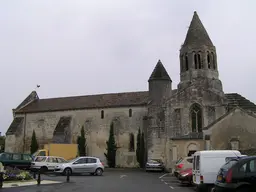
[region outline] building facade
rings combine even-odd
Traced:
[[[34,90],[13,112],[14,118],[6,134],[6,151],[13,152],[29,152],[30,143],[33,130],[35,131],[41,148],[45,143],[76,143],[76,139],[83,125],[85,129],[88,154],[105,159],[104,154],[109,133],[110,125],[113,121],[116,140],[119,148],[116,155],[117,166],[124,167],[133,167],[137,166],[136,157],[136,137],[139,129],[145,133],[146,153],[147,158],[153,158],[162,159],[168,167],[172,167],[175,161],[180,157],[191,155],[196,151],[207,149],[219,149],[238,148],[245,151],[256,147],[256,143],[250,140],[255,133],[254,128],[256,105],[237,93],[224,93],[219,75],[216,49],[196,12],[195,11],[185,39],[180,51],[180,81],[177,88],[173,90],[171,78],[159,59],[148,81],[148,91],[69,97],[45,99],[40,99]],[[239,121],[231,121],[232,118],[239,119]]]

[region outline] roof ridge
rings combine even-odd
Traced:
[[[81,95],[68,96],[64,97],[66,96],[60,97],[53,97],[40,99],[40,100],[44,100],[57,99],[62,99],[73,98],[82,97],[97,96],[111,95],[124,94],[140,93],[145,93],[149,91],[134,91],[132,92],[119,92],[113,93],[115,92],[111,93],[107,93],[97,94]]]

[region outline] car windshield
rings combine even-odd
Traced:
[[[66,162],[70,163],[74,162],[79,159],[78,157],[73,159],[72,159]]]
[[[182,156],[177,162],[176,160],[176,164],[178,164],[183,160]]]
[[[229,169],[239,161],[236,159],[232,159],[230,160],[221,167],[222,170],[228,170]]]

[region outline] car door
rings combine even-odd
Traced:
[[[12,162],[13,166],[17,167],[18,168],[22,168],[20,169],[24,168],[25,164],[24,166],[22,159],[21,154],[16,154],[15,152],[12,156]]]
[[[247,182],[249,182],[250,183],[252,188],[255,189],[256,189],[256,159],[252,159],[254,160],[250,160],[247,164],[247,167],[245,173],[246,171],[246,178]]]
[[[200,155],[194,157],[195,160],[193,172],[193,182],[197,184],[200,184],[200,175],[201,177],[200,172]]]
[[[31,156],[27,154],[23,154],[22,157],[23,160],[27,169],[28,168],[31,166],[32,161],[32,157]]]
[[[58,162],[56,158],[54,157],[48,157],[47,162],[48,171],[49,170],[54,170],[54,169]]]
[[[73,173],[84,173],[86,169],[86,159],[88,158],[79,158],[79,159],[75,161],[72,165]]]
[[[88,173],[94,173],[97,167],[97,160],[94,158],[87,158],[86,161],[86,165],[85,169],[87,170],[84,170]]]

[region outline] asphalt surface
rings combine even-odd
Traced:
[[[0,192],[58,192],[56,191],[65,192],[82,192],[86,191],[93,192],[103,192],[101,191],[110,192],[148,192],[159,192],[157,191],[166,192],[171,192],[169,191],[178,192],[190,192],[194,191],[194,189],[185,185],[183,186],[178,182],[176,178],[168,174],[158,173],[149,173],[141,171],[129,170],[120,170],[116,171],[109,171],[105,172],[103,176],[96,176],[84,175],[80,176],[78,175],[70,177],[70,182],[66,184],[66,177],[62,176],[56,176],[52,175],[48,176],[42,175],[42,179],[58,181],[62,181],[65,183],[49,185],[32,186],[9,188],[1,189]]]

